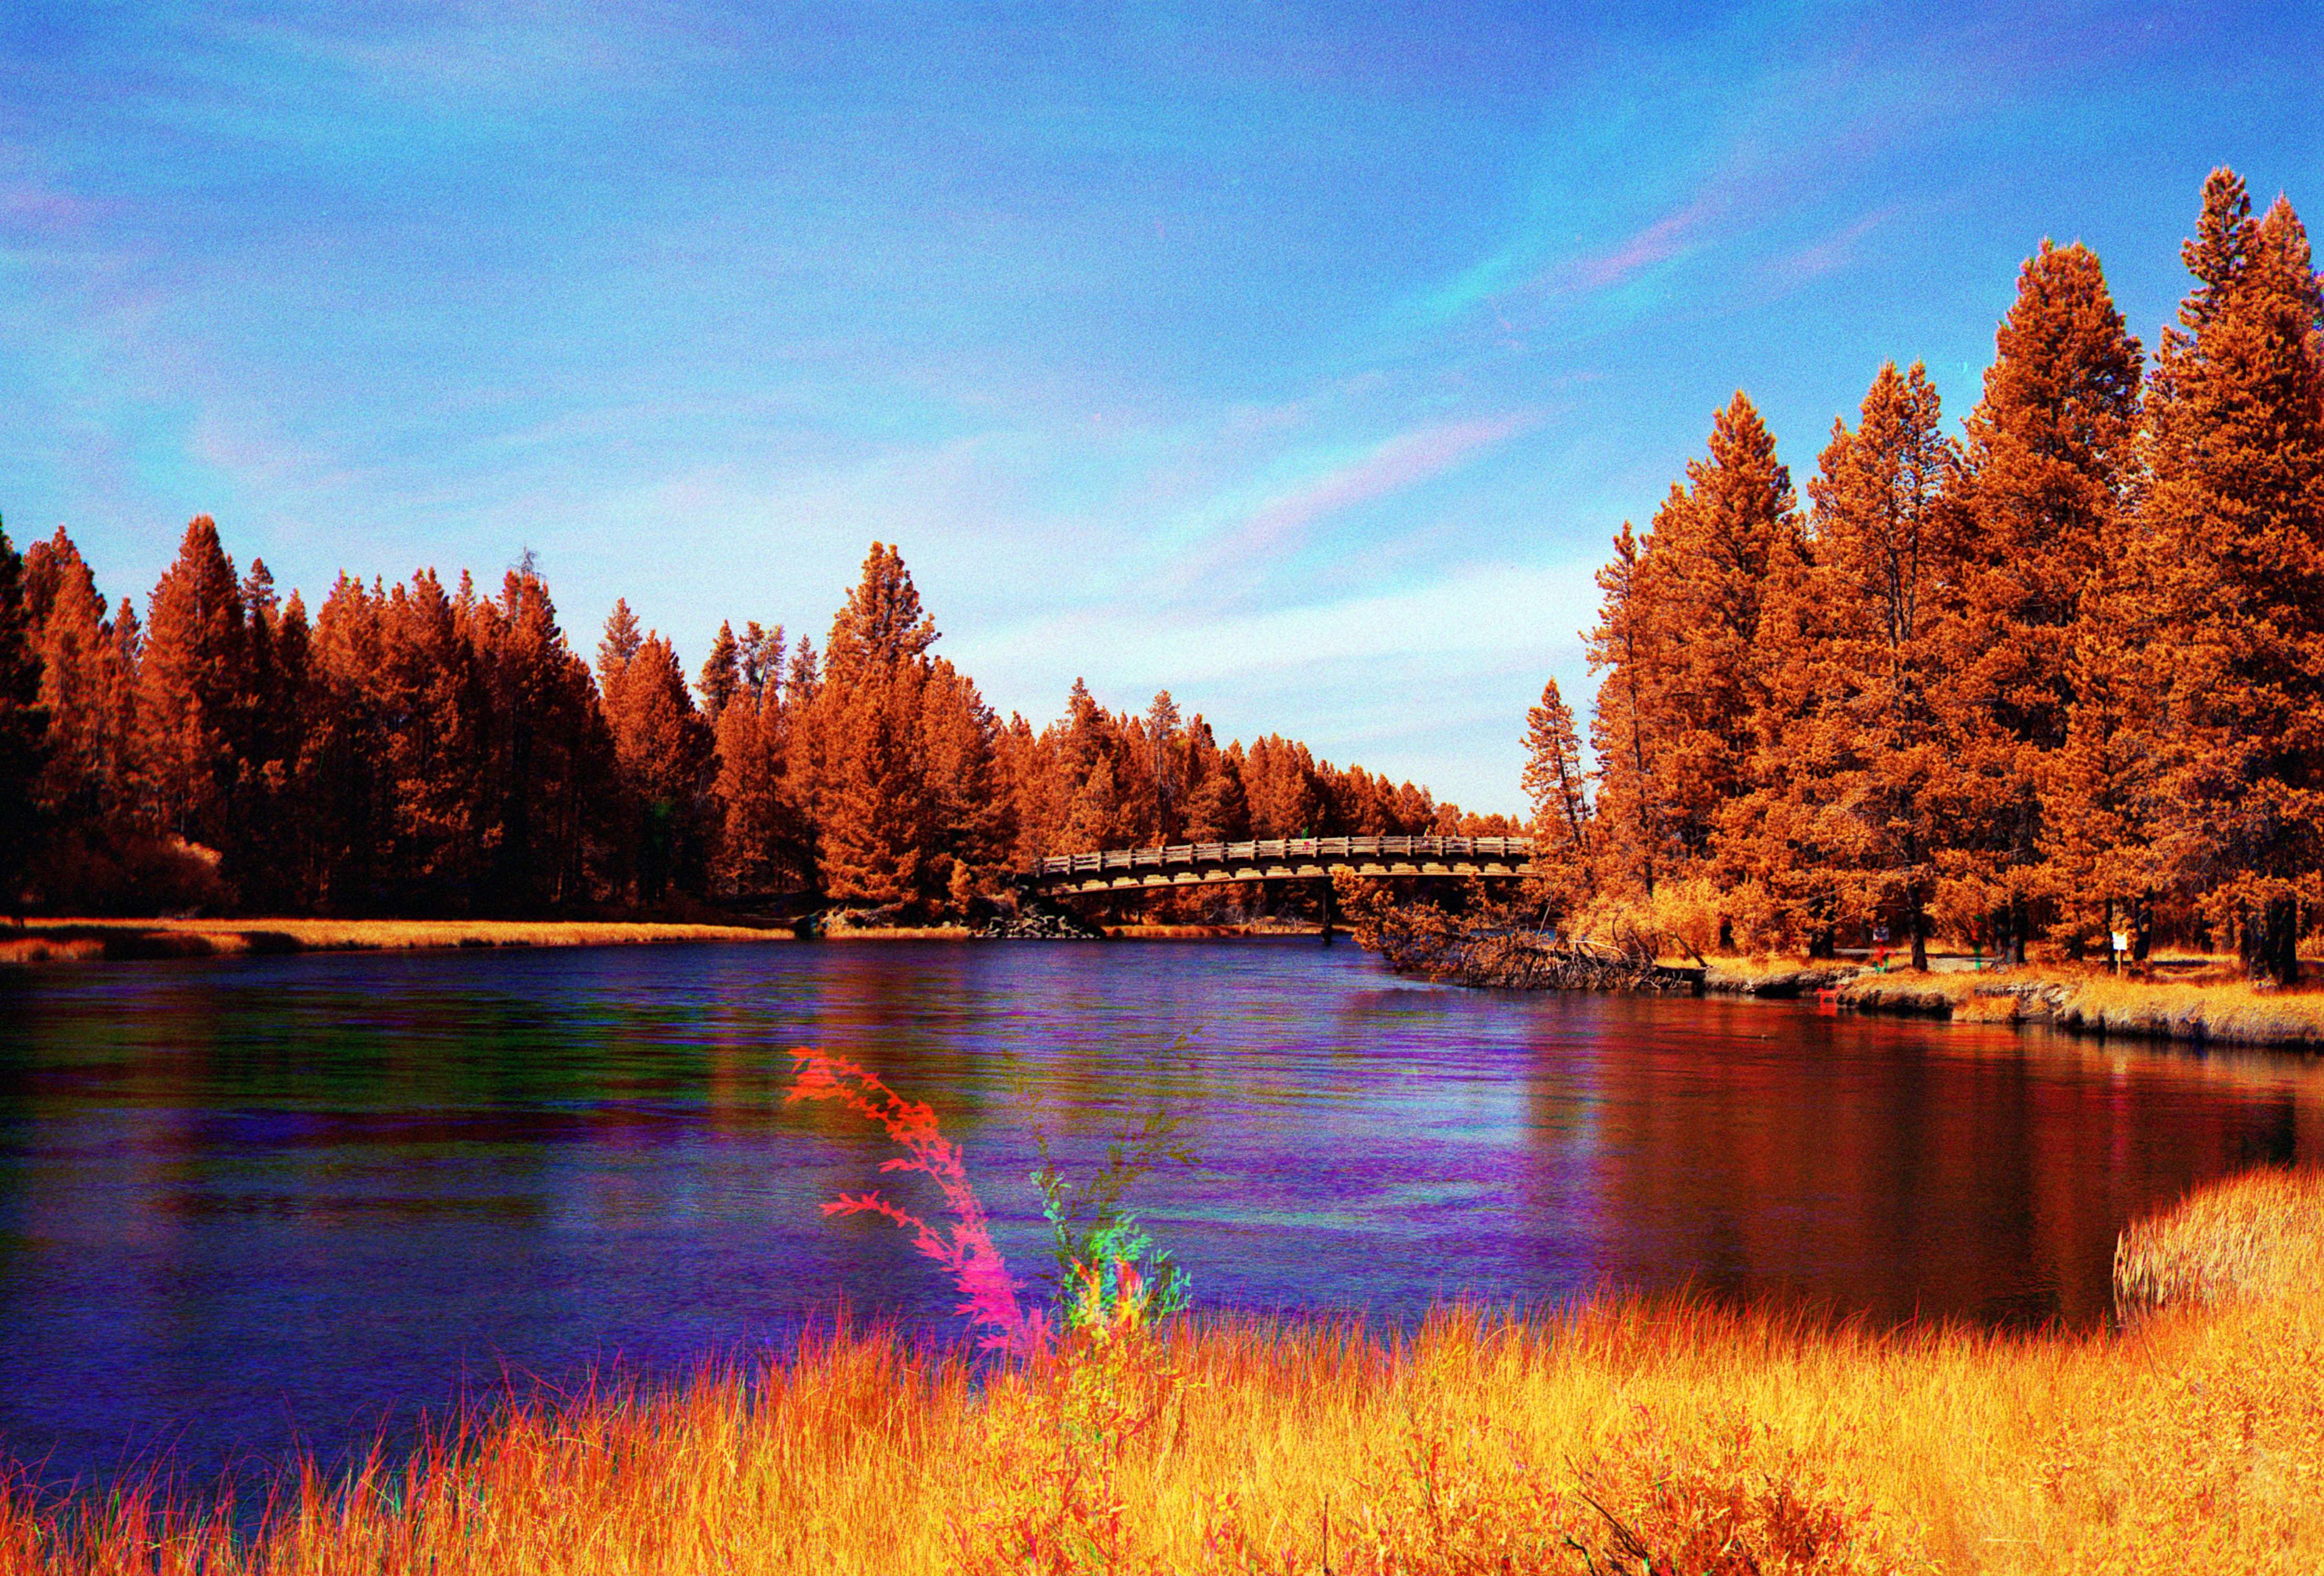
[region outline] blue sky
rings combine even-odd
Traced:
[[[0,14],[0,510],[19,543],[68,527],[111,593],[147,593],[196,512],[315,603],[335,576],[474,567],[488,581],[530,547],[582,650],[621,594],[696,664],[722,617],[822,632],[873,538],[899,544],[954,658],[1001,712],[1053,718],[1077,674],[1118,708],[1167,687],[1228,736],[1277,730],[1480,809],[1517,809],[1523,711],[1554,674],[1579,704],[1596,565],[1625,517],[1643,524],[1734,388],[1751,392],[1799,480],[1885,358],[1925,359],[1956,421],[1971,405],[2020,262],[2045,235],[2096,247],[2133,327],[2151,346],[2186,286],[2176,252],[2215,163],[2324,214],[2324,8],[2163,5],[1342,6],[1220,0],[1196,6],[31,5]]]

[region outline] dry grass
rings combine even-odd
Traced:
[[[117,919],[87,918],[35,922],[19,930],[0,929],[0,963],[104,959],[189,957],[323,951],[593,945],[680,942],[788,940],[788,931],[714,925],[595,922],[262,919]]]
[[[335,1493],[310,1479],[287,1497],[254,1545],[137,1498],[60,1516],[0,1500],[0,1570],[54,1576],[292,1576],[347,1571],[539,1576],[567,1572],[1320,1571],[1366,1572],[2006,1572],[2313,1571],[2324,1562],[2324,1285],[2259,1276],[2271,1295],[2158,1314],[2119,1332],[1997,1337],[1950,1330],[1830,1331],[1683,1302],[1597,1304],[1534,1323],[1455,1311],[1400,1342],[1327,1323],[1226,1320],[1085,1342],[1065,1359],[999,1371],[980,1392],[964,1369],[873,1338],[825,1341],[742,1383],[728,1373],[677,1391],[507,1411],[490,1428]],[[2208,1221],[2312,1207],[2317,1193],[2263,1178],[2200,1199],[2150,1233],[2163,1242]]]
[[[1842,1000],[1861,1010],[1915,1013],[1973,1022],[2051,1021],[2075,1030],[2113,1036],[2291,1047],[2324,1046],[2324,991],[2276,991],[2259,989],[2239,979],[2218,977],[2172,980],[2139,979],[2052,965],[1967,973],[1918,974],[1908,972],[1861,975],[1843,988]]]
[[[2115,1269],[2116,1301],[2125,1310],[2147,1311],[2256,1298],[2280,1298],[2295,1288],[2324,1287],[2324,1173],[2261,1170],[2200,1191],[2167,1214],[2135,1223],[2118,1241]]]

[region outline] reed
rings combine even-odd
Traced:
[[[2251,1173],[2197,1192],[2172,1212],[2132,1224],[2117,1243],[2114,1279],[2117,1305],[2127,1313],[2258,1297],[2281,1297],[2294,1287],[2324,1286],[2324,1173],[2271,1170]]]

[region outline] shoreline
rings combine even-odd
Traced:
[[[2044,1026],[2081,1036],[2195,1045],[2217,1044],[2262,1049],[2324,1051],[2324,991],[2264,991],[2237,978],[2144,979],[2035,964],[1935,972],[1876,972],[1863,965],[1786,961],[1756,967],[1748,959],[1711,960],[1703,979],[1703,993],[1783,999],[1815,997],[1864,1014],[1914,1017],[1968,1024]]]
[[[27,921],[21,929],[0,923],[0,966],[98,962],[136,962],[338,953],[672,945],[691,943],[789,944],[804,941],[788,925],[737,925],[656,921],[338,920],[304,918],[73,918]],[[1106,926],[1106,939],[1133,941],[1315,938],[1318,927],[1282,928],[1244,925],[1132,925]],[[981,940],[964,925],[833,929],[814,943]]]

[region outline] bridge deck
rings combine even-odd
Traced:
[[[1088,892],[1229,882],[1324,879],[1342,873],[1376,878],[1401,877],[1511,879],[1528,873],[1531,840],[1518,837],[1351,836],[1196,843],[1090,852],[1042,859],[1028,878],[1050,892]]]

